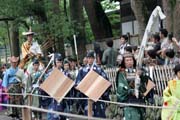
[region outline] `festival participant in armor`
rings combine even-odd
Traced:
[[[39,58],[43,56],[41,55],[43,55],[39,45],[37,42],[38,41],[33,41],[33,37],[35,33],[36,32],[32,32],[30,27],[30,30],[27,32],[23,32],[22,34],[26,36],[27,36],[27,40],[25,43],[24,41],[21,47],[22,55],[22,59],[19,65],[19,66],[22,70],[24,67],[27,68],[25,65],[27,65],[27,62],[31,62],[29,61],[34,59],[33,58],[41,59]]]
[[[164,120],[180,120],[179,105],[180,107],[180,93],[179,89],[180,85],[180,64],[179,64],[175,66],[174,70],[175,74],[175,78],[172,80],[168,81],[168,85],[164,91],[163,94],[164,103],[163,106],[173,108],[171,109],[162,109],[161,119]]]
[[[104,51],[102,59],[102,64],[104,64],[108,67],[115,67],[116,65],[116,61],[118,53],[113,47],[113,40],[108,40],[107,42],[106,40],[106,45],[109,47]]]
[[[33,88],[35,88],[34,92],[33,93],[33,94],[38,95],[39,95],[39,90],[38,86],[40,85],[37,84],[38,80],[42,73],[39,69],[40,62],[39,64],[39,62],[36,58],[33,62],[33,69],[32,73],[28,73],[30,74],[28,78],[29,78],[27,82],[27,92],[30,93],[32,92]],[[33,96],[32,99],[32,106],[39,108],[41,107],[40,104],[40,98],[37,96]],[[36,111],[33,111],[33,116],[35,120],[41,119],[41,113]],[[39,83],[42,83],[43,78],[41,79]]]
[[[95,59],[94,52],[90,51],[87,55],[88,63],[87,65],[81,68],[80,69],[78,73],[78,75],[76,79],[76,84],[77,86],[80,82],[86,75],[90,70],[91,69],[93,70],[103,77],[108,80],[106,73],[98,66],[95,63]],[[97,117],[101,117],[105,118],[105,111],[106,107],[105,103],[100,102],[97,102],[93,103],[93,116]],[[87,102],[86,100],[82,100],[77,104],[78,108],[79,108],[83,109],[85,115],[87,115]],[[109,94],[108,89],[102,96],[100,99],[107,100],[109,100]],[[76,93],[77,97],[85,97],[82,93],[78,92]]]
[[[143,71],[136,70],[136,62],[132,54],[128,53],[123,55],[123,60],[120,66],[120,68],[117,74],[116,78],[117,84],[116,82],[117,88],[117,96],[118,102],[131,103],[140,104],[144,104],[145,102],[144,95],[142,94],[146,92],[146,85],[148,81],[151,79],[142,72]],[[128,107],[124,107],[124,114],[125,120],[143,120],[144,118],[145,112],[145,108],[126,106]],[[139,82],[140,83],[136,84],[135,79],[137,80],[137,78]]]
[[[24,72],[22,71],[18,68],[18,65],[19,57],[12,56],[10,59],[11,65],[11,67],[7,70],[6,71],[4,75],[3,80],[2,86],[7,90],[4,90],[8,93],[21,93],[22,91],[22,81],[23,77],[19,75],[21,74],[18,74]],[[9,104],[14,104],[18,105],[22,104],[22,96],[9,95]],[[15,108],[13,107],[10,112],[13,112],[10,115],[10,116],[19,118],[19,115],[21,115],[20,109],[19,108]]]

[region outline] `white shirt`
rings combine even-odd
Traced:
[[[125,51],[124,52],[124,48],[127,46],[131,46],[127,43],[123,44],[121,44],[119,48],[121,48],[119,50],[119,54],[123,55]]]

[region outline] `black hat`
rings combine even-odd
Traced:
[[[94,52],[92,51],[90,51],[88,52],[86,57],[90,57],[94,58],[95,56],[94,57]]]
[[[33,62],[33,66],[35,64],[39,64],[39,63],[38,59],[34,59]]]
[[[62,59],[63,59],[61,54],[60,53],[56,53],[54,57],[56,62],[56,59],[58,61],[62,61]]]
[[[173,69],[176,75],[178,74],[176,73],[180,71],[180,64],[177,64],[174,69]]]
[[[76,62],[76,59],[73,57],[71,57],[68,59],[71,63],[72,61]]]
[[[63,60],[65,61],[62,63],[66,64],[70,62],[68,60]]]

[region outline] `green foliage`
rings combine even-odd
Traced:
[[[2,27],[0,27],[0,47],[2,47],[7,44],[8,44],[7,34],[6,31],[7,31],[6,26],[4,22],[2,22],[1,21],[0,26],[4,26]]]
[[[119,36],[121,32],[120,25],[120,17],[119,13],[113,13],[109,15],[108,16],[108,17],[110,21],[112,27],[113,35],[114,37],[118,37]]]
[[[160,120],[161,118],[161,109],[153,108],[146,108],[146,113],[145,120],[153,120],[151,119],[156,120]],[[160,97],[156,95],[154,95],[154,104],[147,103],[147,105],[162,106],[163,102],[163,101],[162,97]]]
[[[1,16],[10,17],[16,18],[18,17],[32,14],[33,13],[32,9],[33,11],[32,7],[36,5],[30,0],[0,0],[0,12]]]
[[[101,2],[102,6],[104,10],[117,10],[118,7],[119,9],[119,4],[113,1],[112,2],[109,0],[105,0]]]
[[[47,3],[46,4],[47,7],[46,10],[48,20],[48,22],[45,26],[50,34],[52,35],[50,36],[55,36],[53,37],[58,39],[60,38],[65,40],[65,42],[67,41],[69,37],[73,36],[73,35],[75,32],[73,28],[73,25],[74,21],[67,20],[69,19],[64,15],[65,14],[61,12],[54,14],[53,11],[53,4],[52,6],[51,2]]]
[[[67,42],[72,39],[73,34],[79,35],[79,30],[83,29],[81,25],[77,25],[76,21],[72,21],[70,20],[69,1],[67,0],[66,1],[67,12],[68,16],[66,16],[63,10],[64,6],[64,1],[60,1],[59,6],[60,10],[59,13],[54,14],[54,6],[50,0],[0,0],[0,18],[13,18],[19,30],[19,35],[20,45],[25,41],[26,37],[22,36],[22,32],[28,31],[28,30],[27,26],[31,26],[33,31],[34,31],[38,34],[34,37],[40,43],[41,43],[47,39],[47,35],[49,35],[54,38],[63,40]],[[93,41],[94,40],[94,36],[87,16],[85,12],[84,11],[85,21],[84,19],[85,28],[85,32],[87,43],[89,43]],[[7,43],[8,43],[7,32],[6,24],[0,24],[2,28],[0,28],[0,35],[5,38],[6,42]],[[110,9],[114,9],[119,5],[115,5],[106,0],[106,2],[102,2],[103,7],[105,10]],[[116,15],[110,15],[109,18],[113,26],[115,26],[119,19],[120,18]],[[113,34],[118,36],[119,32],[117,29],[113,29]],[[47,17],[47,21],[43,21],[41,17]],[[1,41],[0,42],[0,46],[1,45],[5,44]],[[76,27],[75,25],[76,22]]]
[[[111,24],[112,28],[113,36],[115,37],[119,36],[121,32],[120,27],[120,16],[119,12],[115,12],[120,10],[120,4],[117,2],[110,0],[105,0],[101,2],[102,5],[104,10],[105,10],[106,13]]]

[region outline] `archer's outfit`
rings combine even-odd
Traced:
[[[93,105],[93,115],[94,117],[98,117],[105,118],[106,116],[105,117],[106,104],[102,102],[94,102]],[[78,85],[82,79],[86,76],[86,74],[90,71],[91,67],[90,65],[87,65],[81,68],[80,69],[77,77],[75,83],[76,81],[76,85]],[[86,116],[87,114],[88,107],[87,104],[87,100],[79,100],[79,103],[77,104],[78,110],[80,107]],[[92,69],[107,80],[108,80],[106,73],[98,66],[96,65],[94,65]],[[109,90],[106,90],[106,91],[102,96],[100,99],[105,100],[109,100]],[[78,91],[77,90],[76,96],[79,97],[86,97],[86,96]]]
[[[23,43],[21,47],[22,52],[22,56],[24,59],[27,55],[28,54],[29,54],[30,47],[32,46],[32,43],[30,43],[27,41]]]
[[[146,90],[146,85],[149,79],[150,79],[149,77],[145,75],[141,75],[140,77],[140,81],[139,94],[139,98],[135,98],[137,97],[134,95],[135,88],[134,87],[134,80],[129,80],[127,79],[125,70],[120,70],[122,71],[118,71],[116,78],[117,86],[117,94],[116,92],[118,102],[129,103],[141,104],[145,104],[145,100],[143,96],[142,95]],[[143,120],[144,118],[145,113],[145,109],[144,108],[136,107],[126,106],[128,107],[124,107],[124,115],[126,120]]]
[[[162,109],[161,119],[164,120],[180,120],[180,109],[179,111],[180,105],[180,90],[179,92],[180,84],[180,80],[170,80],[168,83],[168,85],[166,89],[164,90],[163,95],[164,102],[163,106],[168,107],[177,107],[177,109]]]
[[[2,85],[3,87],[8,89],[8,93],[22,93],[22,78],[19,77],[21,76],[17,76],[16,73],[18,72],[19,68],[17,67],[15,68],[11,67],[5,72],[5,76],[4,74]],[[10,95],[9,96],[9,104],[14,104],[18,105],[22,104],[22,96]],[[21,114],[21,110],[17,108],[14,108],[14,106],[11,110],[12,114],[17,117]]]
[[[34,58],[39,59],[39,58],[42,54],[42,52],[38,43],[36,42],[38,41],[34,41],[31,43],[27,41],[23,43],[21,47],[22,55],[22,59],[19,65],[19,67],[23,69],[24,68],[28,69],[27,70],[27,72],[31,73],[33,71],[32,67],[32,63],[31,63]],[[40,68],[43,69],[42,67],[43,67],[42,63],[40,61]],[[28,66],[29,65],[31,66]]]

